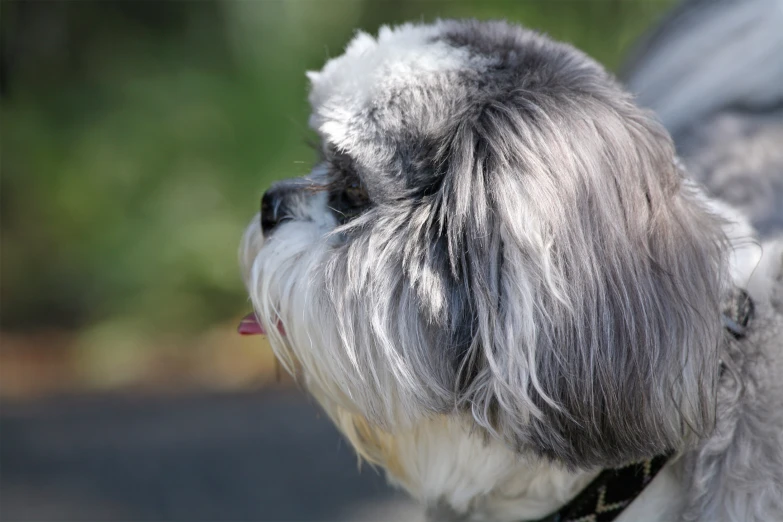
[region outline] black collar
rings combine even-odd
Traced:
[[[610,522],[615,520],[627,506],[631,504],[669,460],[671,452],[645,460],[628,464],[622,467],[607,469],[603,471],[583,490],[573,499],[559,510],[535,522]],[[723,324],[727,331],[737,340],[745,337],[748,325],[754,313],[754,304],[747,292],[742,289],[735,289],[722,312]],[[721,361],[721,373],[724,365]]]
[[[608,469],[603,471],[583,490],[572,500],[559,510],[535,522],[609,522],[614,520],[643,490],[663,467],[669,459],[670,454],[665,454],[643,461],[631,463],[619,468]]]

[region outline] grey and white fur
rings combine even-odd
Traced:
[[[308,177],[276,184],[264,195],[264,207],[245,232],[240,254],[245,280],[256,314],[281,362],[310,390],[363,458],[386,468],[390,479],[426,504],[430,518],[510,521],[538,518],[566,503],[602,469],[671,450],[677,455],[619,520],[769,521],[783,519],[783,244],[773,238],[781,200],[752,222],[768,224],[766,242],[757,241],[746,215],[720,201],[719,162],[704,159],[726,144],[699,126],[731,110],[769,118],[769,132],[780,132],[780,122],[765,112],[761,88],[727,94],[726,84],[715,103],[678,106],[655,80],[672,66],[660,61],[702,29],[678,30],[673,16],[670,36],[650,39],[637,55],[639,68],[630,72],[630,86],[658,85],[640,99],[665,115],[672,103],[675,120],[662,119],[684,143],[694,143],[682,166],[668,131],[595,61],[572,47],[504,22],[448,21],[381,29],[376,39],[360,31],[342,55],[310,75],[311,125],[321,137],[324,157]],[[735,341],[722,326],[721,310],[738,286],[749,288],[757,310],[745,340]],[[692,6],[715,14],[705,22],[703,39],[716,36],[735,10],[770,9],[781,19],[781,1],[724,1]],[[778,185],[783,172],[772,160],[755,171]],[[693,79],[710,99],[709,70]],[[729,161],[767,162],[745,158],[739,150]],[[697,184],[688,173],[688,164],[700,169]],[[739,46],[766,46],[763,36]],[[686,83],[669,86],[684,91],[697,87]]]

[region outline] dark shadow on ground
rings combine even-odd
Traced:
[[[54,520],[215,521],[284,520],[409,519],[416,511],[385,484],[385,479],[370,467],[357,468],[356,457],[318,408],[294,390],[260,393],[156,398],[119,396],[60,398],[53,400],[2,405],[0,416],[0,513],[2,520]]]

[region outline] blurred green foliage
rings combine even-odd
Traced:
[[[77,328],[114,325],[122,331],[195,332],[236,315],[248,307],[237,269],[236,250],[243,228],[257,209],[261,192],[274,180],[306,173],[314,156],[308,146],[305,70],[319,68],[327,58],[338,55],[357,27],[374,33],[380,24],[453,17],[504,18],[535,28],[578,46],[613,69],[635,39],[672,1],[588,0],[472,1],[234,0],[221,2],[3,2],[2,187],[0,191],[2,234],[2,327],[6,330],[30,330],[56,327]]]

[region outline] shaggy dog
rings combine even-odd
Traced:
[[[683,64],[667,54],[678,44],[698,55],[688,35],[699,34],[709,46],[680,76],[697,75],[723,27],[742,14],[782,19],[780,1],[754,0],[746,2],[694,2],[669,19],[639,50],[627,81],[654,108],[689,150],[680,162],[668,130],[595,61],[572,47],[504,22],[448,21],[381,29],[377,38],[359,32],[342,55],[311,74],[311,125],[321,137],[323,157],[308,177],[277,183],[264,194],[260,214],[253,219],[240,246],[243,272],[256,315],[245,319],[240,331],[266,333],[280,361],[307,387],[362,457],[385,468],[391,480],[425,503],[432,520],[668,521],[783,521],[783,242],[774,240],[776,203],[760,218],[771,236],[758,240],[745,214],[713,198],[734,181],[718,170],[731,161],[751,164],[761,183],[779,187],[781,142],[755,157],[734,142],[767,138],[782,128],[766,107],[783,99],[757,96],[769,82],[746,94],[739,88],[715,102],[708,90],[690,91],[716,103],[687,103],[688,82],[658,82],[671,68]],[[687,32],[681,28],[694,9],[703,11]],[[757,134],[731,127],[740,120]],[[764,47],[764,31],[749,46]],[[676,103],[660,93],[668,84]],[[783,81],[768,89],[774,96]]]

